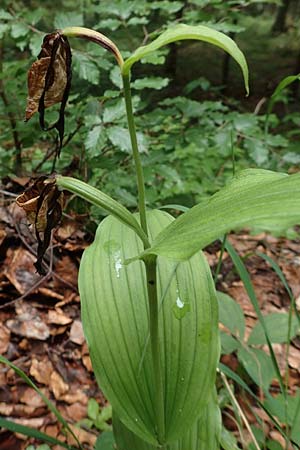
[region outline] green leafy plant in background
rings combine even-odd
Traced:
[[[107,422],[112,419],[112,409],[110,404],[101,408],[98,403],[94,398],[90,398],[88,402],[88,406],[87,413],[88,418],[81,422],[81,425],[85,425],[89,428],[95,427],[101,431],[108,431],[113,428]]]
[[[138,214],[133,214],[122,205],[92,186],[70,177],[55,176],[56,188],[65,189],[102,208],[110,214],[98,227],[94,243],[84,253],[80,268],[79,282],[84,330],[97,380],[112,406],[114,435],[118,450],[187,450],[213,450],[219,448],[221,437],[220,413],[215,390],[215,377],[219,353],[217,301],[214,285],[208,264],[200,250],[229,230],[249,226],[279,232],[300,222],[300,176],[255,169],[241,172],[224,188],[209,199],[203,201],[176,219],[164,212],[156,210],[146,210],[144,180],[133,113],[130,83],[131,68],[140,59],[148,57],[166,45],[180,40],[195,39],[210,43],[228,52],[240,64],[248,91],[248,71],[244,56],[230,38],[208,27],[179,25],[167,30],[149,44],[139,48],[124,61],[116,45],[98,32],[80,27],[65,27],[58,35],[64,37],[81,37],[98,43],[111,51],[116,58],[122,77],[127,119],[136,173],[138,193]],[[99,440],[95,448],[102,448]]]
[[[264,397],[263,403],[258,399],[256,399],[285,439],[286,449],[291,439],[295,448],[299,448],[300,442],[299,416],[300,410],[300,401],[298,392],[293,396],[288,393],[288,358],[290,341],[299,333],[300,325],[300,316],[295,304],[295,299],[279,266],[267,255],[257,252],[259,256],[269,263],[283,284],[290,298],[290,307],[288,313],[270,313],[263,316],[260,312],[254,289],[244,263],[231,245],[227,241],[226,248],[244,285],[254,309],[258,317],[258,321],[252,330],[246,342],[245,339],[245,321],[242,309],[231,297],[218,291],[219,307],[219,320],[226,328],[227,332],[221,332],[221,338],[222,354],[236,353],[240,364],[258,387],[262,390]],[[255,445],[251,444],[249,448],[266,448],[271,450],[276,449],[283,450],[283,446],[271,439],[267,439],[258,427],[251,427],[255,438]],[[286,343],[285,358],[285,366],[286,374],[284,379],[281,375],[276,357],[273,351],[272,345],[278,343]],[[256,398],[252,388],[246,386],[237,375],[226,369],[224,365],[220,364],[220,370],[235,381],[239,386],[254,398]],[[270,382],[277,378],[280,388],[280,394],[275,397],[270,394]],[[269,345],[270,355],[261,349],[262,345]],[[258,424],[263,425],[262,420],[256,415]],[[284,430],[280,424],[285,424]]]

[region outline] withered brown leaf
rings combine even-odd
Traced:
[[[34,227],[38,243],[37,260],[34,264],[39,274],[46,274],[42,264],[43,258],[50,243],[52,230],[57,226],[62,216],[63,200],[63,193],[57,187],[55,183],[55,178],[51,177],[41,176],[30,186],[22,194],[17,197],[16,202],[26,213],[28,220]]]
[[[64,112],[71,85],[71,50],[67,38],[58,31],[46,35],[43,40],[42,49],[38,56],[38,60],[34,62],[28,72],[28,92],[27,105],[25,115],[26,122],[38,111],[40,116],[40,126],[45,130],[56,128],[59,134],[59,143],[57,151],[58,156],[62,145],[64,130]],[[58,120],[48,128],[45,124],[44,113],[45,109],[57,103],[61,103]]]

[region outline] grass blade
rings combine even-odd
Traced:
[[[32,437],[41,441],[49,443],[54,445],[58,445],[69,450],[73,450],[75,448],[70,446],[64,442],[37,430],[33,428],[16,423],[14,421],[8,420],[0,416],[0,428],[4,428],[8,430],[13,432],[22,434],[29,437]]]
[[[7,359],[0,354],[0,362],[8,366],[14,370],[16,374],[20,376],[26,383],[29,386],[35,390],[40,396],[49,409],[55,416],[57,419],[63,426],[73,437],[77,443],[79,448],[83,450],[83,448],[78,440],[76,436],[66,421],[54,405],[43,393],[27,375],[19,368],[12,363]]]
[[[265,324],[264,318],[260,310],[257,298],[248,272],[242,260],[235,250],[233,246],[227,241],[225,245],[227,251],[231,258],[242,281],[252,304],[255,311],[264,331],[271,358],[282,393],[286,398],[286,391],[282,377],[280,373],[279,367],[275,356],[271,342],[269,337],[267,328]]]

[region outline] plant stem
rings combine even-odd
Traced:
[[[122,74],[126,107],[128,125],[130,136],[133,154],[134,161],[136,170],[137,183],[138,193],[138,204],[139,212],[140,216],[141,226],[146,235],[148,235],[146,215],[145,196],[144,178],[140,156],[137,141],[134,119],[132,105],[131,93],[130,84],[130,75]]]
[[[157,438],[160,445],[156,448],[160,450],[165,450],[166,448],[163,444],[165,440],[165,422],[164,399],[164,393],[160,355],[159,329],[157,287],[156,266],[157,260],[156,256],[152,256],[144,261],[146,269],[146,277],[149,308],[149,318],[150,340],[155,392],[154,401],[154,410],[156,414],[156,426]],[[148,235],[146,215],[144,179],[141,161],[137,141],[133,112],[130,85],[130,74],[122,74],[126,107],[128,125],[136,171],[138,194],[138,205],[139,209],[141,226],[146,235]]]
[[[164,400],[164,394],[160,356],[159,328],[158,313],[157,283],[156,270],[156,263],[157,257],[153,256],[145,261],[147,281],[147,286],[149,306],[149,315],[150,337],[153,371],[155,386],[154,409],[157,419],[156,426],[157,424],[157,434],[158,442],[163,445],[165,438],[165,423]],[[160,446],[159,449],[164,450],[166,446]]]
[[[225,250],[225,246],[227,237],[227,234],[225,234],[222,241],[221,249],[218,261],[216,270],[214,276],[214,282],[215,286],[217,285],[218,277],[221,268],[223,256]]]

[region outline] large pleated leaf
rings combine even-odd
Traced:
[[[143,58],[147,56],[161,47],[176,41],[183,40],[198,40],[210,43],[222,49],[231,55],[239,65],[242,71],[244,79],[246,91],[249,92],[248,81],[248,70],[247,63],[243,54],[233,40],[226,35],[214,29],[201,25],[193,26],[182,24],[178,24],[170,28],[161,34],[158,38],[146,45],[138,48],[124,63],[122,70],[124,75],[128,74],[133,64]]]
[[[182,438],[168,445],[167,446],[166,450],[217,450],[220,448],[221,418],[220,410],[218,405],[216,393],[214,391],[212,397],[209,401],[200,417],[195,422],[188,432],[186,432]],[[158,448],[144,441],[143,441],[126,428],[118,418],[114,414],[113,419],[113,425],[115,440],[117,444],[118,450],[155,450]]]
[[[209,244],[230,230],[238,229],[248,226],[279,233],[296,224],[300,224],[300,173],[292,175],[257,169],[248,169],[243,171],[237,176],[224,188],[207,200],[197,205],[182,215],[161,232],[154,241],[150,249],[145,252],[142,257],[148,254],[155,254],[182,261],[191,257],[195,252]]]
[[[103,221],[98,228],[94,242],[84,253],[80,267],[79,284],[82,307],[82,321],[90,352],[94,371],[101,388],[111,403],[115,412],[125,426],[142,439],[152,444],[156,444],[156,413],[154,404],[155,390],[149,341],[148,308],[144,265],[140,260],[124,266],[123,261],[136,255],[142,250],[141,242],[131,229],[111,216]],[[166,441],[176,440],[186,432],[203,410],[213,387],[219,350],[217,323],[217,305],[215,292],[208,264],[202,254],[198,253],[189,261],[180,264],[158,257],[158,294],[160,305],[159,319],[162,374],[163,375]],[[161,211],[148,212],[148,221],[151,239],[172,221],[172,217]]]

